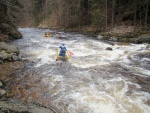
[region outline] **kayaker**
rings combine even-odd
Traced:
[[[63,54],[67,52],[65,51],[67,50],[64,43],[61,43],[63,44],[59,47],[60,49],[60,53],[59,54],[60,56],[64,56],[66,54]]]

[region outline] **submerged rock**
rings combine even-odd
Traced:
[[[107,47],[106,50],[112,51],[113,49],[111,47]]]

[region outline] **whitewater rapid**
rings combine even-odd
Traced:
[[[150,91],[146,85],[149,85],[146,80],[150,80],[150,44],[119,44],[114,42],[114,44],[105,43],[92,37],[74,33],[60,32],[52,30],[47,29],[25,28],[20,28],[19,31],[23,34],[23,38],[18,40],[13,43],[19,47],[20,51],[21,58],[29,61],[34,63],[33,67],[42,77],[40,83],[47,87],[45,88],[41,87],[43,86],[33,87],[29,90],[38,94],[38,95],[35,101],[30,95],[26,95],[33,101],[44,105],[48,107],[52,107],[60,113],[150,113]],[[61,43],[65,43],[68,50],[74,53],[71,57],[68,62],[60,61],[56,61],[56,52]],[[44,32],[51,32],[54,36],[47,38],[42,36]],[[145,80],[143,84],[142,84],[137,80]],[[108,47],[112,48],[112,51],[105,49]],[[55,34],[56,32],[60,34],[59,36]]]

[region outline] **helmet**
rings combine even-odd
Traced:
[[[62,43],[63,46],[66,44]]]

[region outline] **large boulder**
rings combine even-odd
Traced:
[[[0,60],[8,60],[6,59],[10,60],[11,58],[11,54],[7,54],[4,50],[0,52]]]
[[[4,42],[0,42],[0,64],[1,64],[6,61],[14,61],[21,60],[21,58],[19,56],[19,50],[16,46],[8,44],[7,44]]]
[[[3,23],[0,25],[0,29],[2,33],[8,36],[9,36],[10,39],[17,39],[22,38],[22,35],[21,34],[15,27],[5,23]]]
[[[7,44],[4,42],[0,42],[0,51],[5,50],[6,52],[10,54],[11,53],[17,53],[15,54],[19,55],[19,50],[16,46]]]

